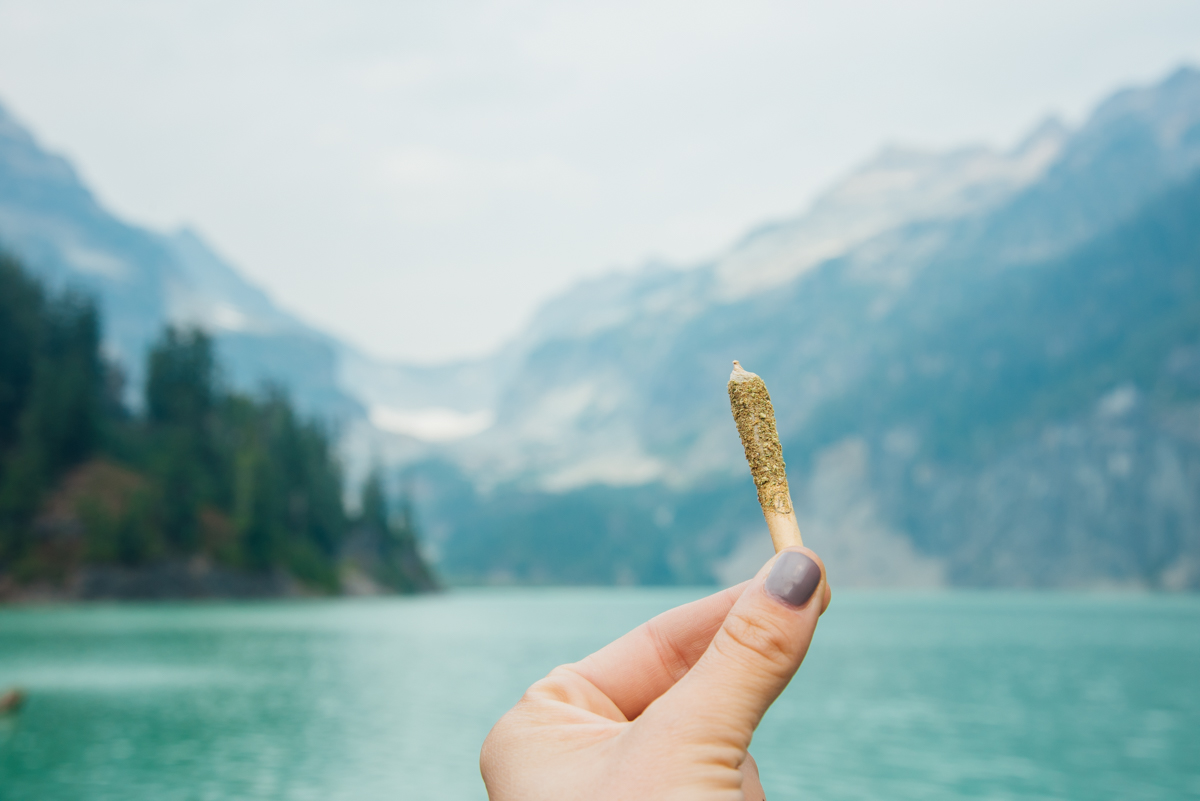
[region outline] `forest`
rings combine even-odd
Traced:
[[[225,389],[211,338],[198,329],[167,328],[148,353],[142,404],[128,404],[121,370],[102,353],[102,322],[91,299],[73,291],[52,292],[30,277],[12,257],[0,256],[0,597],[156,597],[425,591],[437,583],[419,554],[411,508],[389,497],[378,469],[365,481],[356,510],[344,501],[344,478],[329,428],[297,414],[282,388],[251,396]]]

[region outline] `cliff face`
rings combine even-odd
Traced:
[[[946,554],[947,578],[958,584],[977,586],[1072,587],[1114,585],[1177,590],[1200,588],[1200,494],[1200,404],[1155,409],[1132,385],[1123,385],[1098,401],[1096,411],[1070,423],[1046,426],[1038,435],[1021,441],[993,462],[973,470],[919,476],[920,490],[914,492],[906,479],[882,483],[881,491],[890,494],[889,510],[924,540],[925,549]]]
[[[956,314],[905,340],[909,355],[893,354],[896,382],[875,382],[847,400],[860,416],[840,427],[865,431],[875,457],[872,475],[889,514],[924,552],[943,555],[950,580],[965,584],[1046,586],[1109,583],[1175,588],[1200,586],[1200,450],[1200,175],[1161,194],[1128,219],[1061,258],[971,277],[962,291],[971,297]]]

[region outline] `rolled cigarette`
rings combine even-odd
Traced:
[[[772,403],[764,381],[757,374],[746,372],[735,359],[728,387],[733,416],[757,490],[760,503],[776,552],[790,546],[803,545],[789,491],[782,451],[777,432]]]

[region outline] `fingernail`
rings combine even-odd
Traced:
[[[784,603],[797,607],[803,607],[812,596],[820,582],[821,572],[816,562],[805,554],[797,551],[785,551],[779,556],[769,572],[764,585],[765,590],[771,595]]]

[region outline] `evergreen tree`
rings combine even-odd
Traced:
[[[6,255],[0,253],[0,454],[7,454],[16,442],[19,417],[25,406],[32,383],[45,297],[39,285],[27,277],[16,262]]]
[[[0,374],[0,492],[0,562],[21,560],[31,544],[28,527],[48,487],[63,471],[90,455],[98,443],[104,394],[104,369],[99,350],[99,322],[93,303],[73,293],[50,299],[9,259],[0,259]]]
[[[381,471],[377,468],[371,471],[363,485],[357,527],[359,535],[374,556],[371,572],[376,580],[385,586],[400,592],[414,592],[434,589],[437,583],[419,555],[414,521],[410,501],[405,497],[399,516],[391,513]]]
[[[153,560],[204,555],[231,568],[258,571],[282,570],[311,587],[335,592],[349,523],[343,502],[343,475],[328,431],[317,423],[300,418],[281,389],[253,398],[222,389],[212,339],[201,330],[168,328],[148,353],[144,416],[131,415],[122,405],[120,373],[101,359],[99,319],[92,303],[75,294],[50,295],[25,275],[14,261],[0,256],[0,577],[15,570],[23,576],[65,574],[72,566],[47,562],[70,558],[137,566]],[[376,472],[363,490],[365,516],[355,523],[377,532],[373,553],[387,585],[404,590],[432,587],[432,579],[418,557],[410,524],[393,525],[381,479]],[[91,486],[74,509],[85,531],[84,543],[64,557],[38,547],[33,537],[33,518],[70,469],[87,462],[73,486]]]
[[[146,412],[153,439],[153,469],[159,479],[163,497],[162,518],[164,536],[171,547],[181,553],[192,553],[200,548],[200,511],[203,505],[219,499],[222,471],[214,441],[218,390],[215,358],[211,337],[197,329],[186,330],[170,327],[150,351],[147,364]]]

